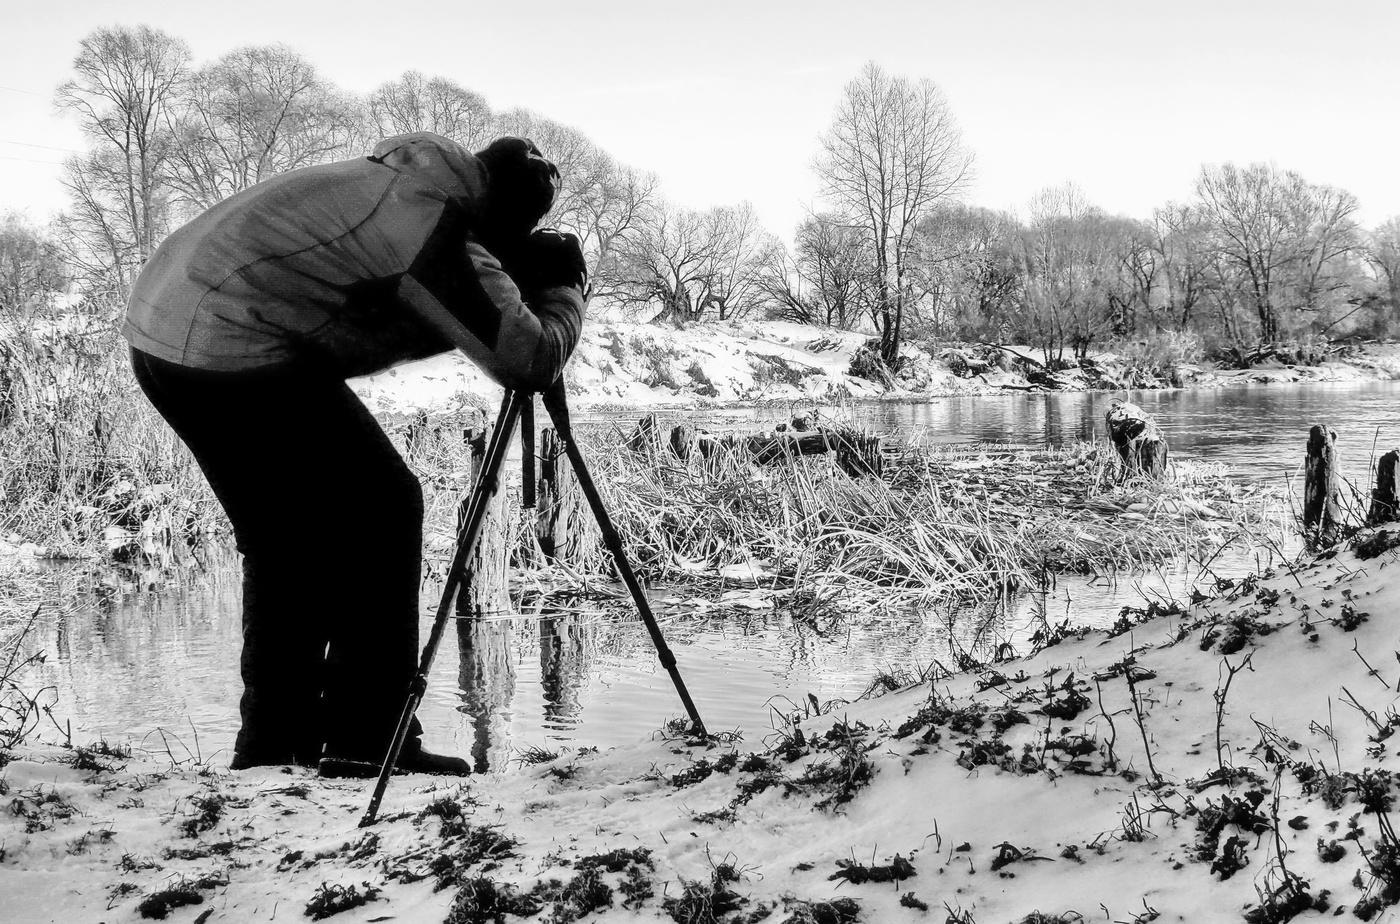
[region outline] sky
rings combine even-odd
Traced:
[[[995,208],[1019,208],[1044,187],[1073,181],[1107,211],[1143,218],[1166,201],[1187,199],[1202,163],[1265,161],[1355,193],[1368,226],[1399,213],[1400,57],[1393,50],[1400,14],[1396,0],[1176,0],[1147,4],[1134,0],[802,0],[556,2],[242,0],[237,5],[172,4],[165,0],[67,0],[25,6],[22,14],[0,16],[0,213],[18,211],[41,223],[64,206],[59,163],[84,143],[73,122],[53,108],[54,89],[68,77],[81,37],[100,26],[149,24],[187,41],[198,65],[243,45],[283,43],[307,56],[331,82],[362,94],[410,69],[447,77],[482,94],[494,109],[525,107],[579,129],[622,162],[656,173],[667,199],[694,208],[750,201],[768,229],[789,241],[796,223],[819,204],[813,161],[844,86],[872,59],[892,74],[933,81],[942,89],[976,162],[966,201]]]

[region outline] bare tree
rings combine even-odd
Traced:
[[[1024,301],[1022,267],[1017,254],[1023,228],[1010,213],[946,203],[938,209],[945,236],[955,255],[949,267],[951,310],[956,319],[955,330],[960,337],[1006,340],[1023,323],[1020,317]]]
[[[596,147],[591,147],[586,156],[576,159],[568,175],[561,175],[561,183],[568,188],[567,213],[561,214],[557,207],[550,219],[580,235],[589,269],[591,296],[609,297],[616,294],[623,278],[619,271],[620,254],[628,240],[637,235],[648,211],[655,206],[657,199],[657,182],[655,177],[617,163],[610,155]]]
[[[426,77],[418,71],[406,71],[398,80],[383,84],[369,96],[370,117],[380,137],[420,131],[432,132],[448,137],[472,151],[482,147],[489,139],[492,114],[483,96],[442,77]]]
[[[1214,168],[1203,168],[1195,187],[1202,207],[1217,234],[1216,249],[1222,259],[1217,261],[1217,274],[1222,285],[1231,288],[1234,295],[1248,298],[1258,316],[1259,338],[1268,343],[1279,339],[1278,302],[1281,279],[1289,263],[1296,259],[1295,239],[1299,235],[1286,202],[1299,186],[1299,178],[1260,164],[1243,170],[1229,164]]]
[[[891,77],[873,62],[866,65],[858,77],[846,85],[831,126],[821,139],[821,151],[816,166],[826,193],[843,217],[861,230],[873,267],[876,297],[871,315],[880,336],[880,355],[888,366],[897,362],[909,296],[906,277],[912,235],[921,218],[937,203],[955,195],[970,175],[971,159],[942,92],[928,79],[914,83],[903,77]]]
[[[1008,214],[948,201],[935,206],[917,226],[910,258],[910,276],[915,282],[910,291],[917,297],[917,312],[924,331],[938,337],[1002,337],[1018,322],[1014,316],[1020,309],[1020,268],[1017,251],[1022,229],[1013,217]]]
[[[706,230],[715,243],[708,267],[709,304],[719,320],[737,319],[747,316],[770,300],[763,282],[763,269],[771,263],[771,256],[778,247],[776,239],[762,228],[749,203],[745,202],[736,207],[722,207],[710,210],[706,215]]]
[[[1392,310],[1400,309],[1400,216],[1395,216],[1388,219],[1375,228],[1369,236],[1365,252],[1367,261],[1372,268],[1383,287]]]
[[[1251,311],[1257,322],[1257,340],[1267,344],[1280,340],[1287,310],[1316,312],[1323,308],[1326,297],[1342,288],[1337,278],[1342,266],[1358,244],[1353,216],[1357,205],[1350,193],[1308,183],[1299,174],[1258,163],[1242,168],[1229,164],[1203,168],[1195,186],[1200,205],[1213,230],[1217,284],[1224,289],[1217,296],[1223,311],[1233,304]],[[1234,338],[1244,336],[1237,323],[1223,317]]]
[[[237,192],[278,173],[347,156],[363,134],[355,103],[321,78],[306,59],[283,45],[238,48],[194,74],[171,117],[171,147],[166,177],[177,199],[195,210],[203,210]]]
[[[61,290],[67,282],[61,257],[53,241],[18,215],[10,212],[0,219],[0,318],[13,317],[36,302],[46,301]]]
[[[619,303],[635,312],[649,314],[653,320],[682,324],[699,319],[704,313],[709,295],[709,273],[717,242],[709,235],[703,213],[673,207],[663,202],[648,211],[635,236],[627,241],[619,256],[619,269],[622,283],[617,294]]]
[[[1308,184],[1306,197],[1298,204],[1304,211],[1299,220],[1307,229],[1301,249],[1294,306],[1307,314],[1315,330],[1324,336],[1359,311],[1363,305],[1362,300],[1353,296],[1364,256],[1362,231],[1355,218],[1359,203],[1351,193],[1331,186]]]
[[[911,236],[906,259],[905,282],[906,319],[904,324],[906,335],[921,333],[939,337],[949,337],[956,322],[957,299],[962,243],[956,218],[949,209],[935,208],[922,218]]]
[[[1170,203],[1154,212],[1151,227],[1151,244],[1160,268],[1159,299],[1153,304],[1156,327],[1183,333],[1193,324],[1197,307],[1206,296],[1211,274],[1210,231],[1208,221],[1198,208],[1187,204]]]
[[[1093,342],[1112,332],[1125,304],[1130,300],[1133,282],[1124,271],[1125,239],[1133,227],[1127,220],[1113,218],[1087,203],[1078,187],[1067,185],[1042,191],[1031,203],[1031,221],[1023,234],[1023,258],[1028,315],[1035,338],[1048,364],[1063,365],[1065,347],[1071,347],[1076,357],[1083,360]]]
[[[806,218],[797,228],[794,254],[790,257],[783,248],[775,248],[770,254],[764,278],[769,297],[774,301],[780,315],[787,319],[803,323],[849,328],[867,313],[871,289],[869,269],[862,246],[859,230],[845,223],[833,213],[821,213]]]
[[[106,274],[123,292],[165,232],[167,199],[162,180],[169,148],[166,118],[188,75],[189,50],[182,41],[147,26],[103,28],[86,35],[73,63],[75,77],[58,88],[56,105],[75,115],[91,150],[67,161],[65,181],[72,199],[65,244],[81,264]]]
[[[649,314],[652,320],[682,325],[709,317],[721,320],[743,317],[767,302],[771,296],[763,278],[777,243],[761,228],[747,203],[736,208],[718,207],[703,212],[677,208],[663,202],[647,210],[636,231],[619,250],[617,301],[636,312]]]
[[[1164,263],[1155,245],[1154,230],[1150,224],[1125,217],[1108,219],[1105,229],[1109,237],[1108,244],[1117,258],[1118,276],[1117,284],[1109,284],[1106,289],[1114,335],[1118,337],[1128,337],[1144,329],[1156,329],[1155,309],[1158,289],[1164,286]]]

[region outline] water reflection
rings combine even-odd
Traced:
[[[493,741],[498,748],[507,739],[511,718],[510,710],[515,697],[516,675],[513,658],[514,628],[510,620],[481,621],[462,619],[456,622],[459,658],[456,693],[460,700],[457,710],[468,719],[471,731],[470,754],[476,772],[485,772],[501,759],[500,750],[493,751]]]
[[[237,727],[237,705],[241,687],[237,659],[241,637],[241,584],[237,570],[226,565],[194,576],[182,587],[128,593],[116,598],[76,575],[62,580],[66,596],[82,593],[87,605],[68,613],[52,610],[42,613],[28,642],[32,650],[47,652],[46,661],[36,669],[30,683],[55,689],[54,715],[70,721],[79,744],[100,737],[161,748],[160,731],[177,754],[210,757],[231,746]]]
[[[540,619],[538,625],[540,674],[544,701],[543,724],[547,729],[568,730],[576,725],[580,706],[580,697],[590,665],[590,630],[573,615],[560,615]]]
[[[598,629],[571,612],[534,617],[477,619],[460,615],[455,626],[458,643],[456,710],[468,720],[471,731],[469,752],[478,773],[501,766],[523,747],[516,724],[535,729],[548,740],[571,741],[581,721],[582,704],[593,661],[599,650]],[[539,692],[522,695],[521,686],[536,682]],[[530,665],[537,669],[520,678],[520,668]],[[522,711],[528,703],[539,710],[531,715]]]
[[[879,671],[914,670],[1005,639],[1023,651],[1036,627],[1072,616],[1076,622],[1108,626],[1124,605],[1141,605],[1144,596],[1185,599],[1194,583],[1212,577],[1197,564],[1123,579],[1062,580],[1043,595],[928,611],[909,609],[862,615],[858,621],[772,609],[698,612],[693,608],[657,606],[663,629],[708,726],[739,730],[752,742],[770,733],[769,701],[854,698]],[[524,748],[607,747],[644,739],[683,711],[667,673],[660,668],[646,632],[627,607],[592,611],[532,611],[516,617],[456,621],[456,645],[443,645],[421,713],[429,746],[469,755],[477,769],[502,769]],[[184,587],[115,594],[109,588],[89,587],[86,607],[68,615],[45,612],[29,644],[50,654],[34,678],[60,691],[54,715],[71,718],[77,741],[105,737],[139,743],[162,729],[205,757],[230,748],[237,723],[240,586],[235,560],[228,556]],[[1307,427],[1323,416],[1337,428],[1343,465],[1354,478],[1363,478],[1377,427],[1391,426],[1400,383],[1368,383],[1364,385],[1250,388],[1135,394],[1134,399],[1157,417],[1179,456],[1221,462],[1240,478],[1272,479],[1299,468]],[[1093,437],[1110,394],[1018,395],[859,407],[873,429],[917,431],[924,439],[942,443],[990,441],[1040,446]],[[777,407],[704,415],[715,429],[784,419],[794,409]],[[1253,550],[1236,549],[1210,564],[1216,574],[1237,574],[1256,567]],[[1396,430],[1382,431],[1381,448],[1395,445]]]
[[[984,659],[1003,640],[1024,651],[1035,628],[1073,614],[1075,621],[1108,626],[1123,605],[1141,603],[1144,592],[1181,597],[1198,571],[1181,570],[1113,585],[1065,579],[1042,595],[931,609],[906,607],[854,617],[797,614],[782,608],[696,612],[690,599],[665,607],[670,592],[656,592],[658,619],[707,724],[758,742],[771,732],[770,701],[779,709],[812,695],[823,701],[858,697],[877,673],[917,672],[935,663],[954,667],[961,652],[976,652]],[[668,674],[660,667],[646,629],[622,603],[602,609],[455,620],[438,658],[420,714],[429,747],[469,756],[476,770],[503,769],[526,748],[609,747],[645,739],[683,711]],[[82,742],[100,737],[161,749],[163,730],[179,756],[187,749],[207,757],[230,748],[237,726],[240,583],[230,567],[177,592],[132,594],[113,607],[100,606],[43,619],[31,644],[51,655],[35,679],[61,691],[55,714],[72,718],[75,739]]]

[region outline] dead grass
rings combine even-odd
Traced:
[[[1107,453],[1087,444],[1050,452],[1015,452],[994,448],[956,451],[911,441],[890,448],[881,477],[851,477],[831,456],[783,458],[761,465],[743,448],[680,460],[667,450],[630,451],[618,426],[582,427],[580,441],[635,566],[651,582],[724,584],[726,568],[749,568],[795,601],[908,607],[941,598],[968,598],[1036,586],[1051,572],[1113,575],[1189,554],[1205,559],[1233,536],[1276,528],[1259,497],[1231,484],[1220,469],[1180,466],[1168,484],[1116,481]],[[169,568],[189,559],[192,548],[225,530],[222,513],[188,452],[138,392],[122,343],[107,318],[118,315],[114,305],[96,305],[82,312],[2,319],[8,375],[0,435],[0,534],[14,532],[55,552]],[[470,459],[458,418],[412,428],[387,422],[425,486],[431,551],[441,559],[451,547],[458,505],[469,488]],[[612,576],[611,561],[586,510],[574,511],[570,551],[560,562],[547,562],[535,536],[533,512],[519,512],[517,486],[503,506],[514,574],[536,584],[596,583]]]
[[[636,451],[624,448],[626,435],[614,426],[583,428],[579,439],[635,568],[653,583],[732,584],[734,570],[753,572],[761,583],[790,596],[795,606],[808,599],[851,606],[910,606],[946,599],[980,598],[1045,584],[1046,574],[1073,573],[1113,576],[1188,556],[1209,561],[1226,542],[1278,537],[1284,525],[1280,498],[1231,483],[1222,467],[1180,465],[1167,483],[1118,479],[1109,452],[1085,443],[1059,451],[1021,452],[992,447],[969,451],[909,442],[887,453],[882,477],[852,477],[831,456],[791,457],[760,465],[744,448],[681,460],[666,449]],[[556,564],[544,560],[535,537],[534,511],[519,511],[517,489],[508,489],[502,507],[513,573],[526,584],[609,581],[612,563],[586,510],[571,517],[582,532],[575,549]],[[413,461],[428,485],[445,488],[429,494],[429,530],[449,547],[458,503],[466,490],[469,459],[459,440],[443,437],[432,447],[419,446]]]
[[[5,371],[0,412],[0,535],[15,533],[57,555],[107,555],[120,560],[169,560],[187,555],[189,544],[219,530],[222,516],[193,459],[140,393],[130,369],[127,349],[114,328],[121,307],[114,301],[96,301],[74,310],[6,308],[0,315],[0,363]]]

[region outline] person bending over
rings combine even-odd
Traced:
[[[386,752],[416,667],[423,502],[420,484],[345,380],[457,347],[503,387],[539,392],[557,379],[579,338],[585,310],[585,269],[577,237],[534,229],[553,204],[559,172],[527,139],[502,137],[474,155],[444,137],[419,132],[386,139],[368,157],[305,168],[266,180],[219,203],[167,237],[134,283],[124,328],[138,385],[193,454],[230,519],[244,568],[241,723],[230,766],[235,769],[274,764],[315,765],[322,755],[378,763]],[[469,772],[465,760],[424,751],[416,721],[398,766],[411,771]],[[510,253],[513,278],[497,258]]]

